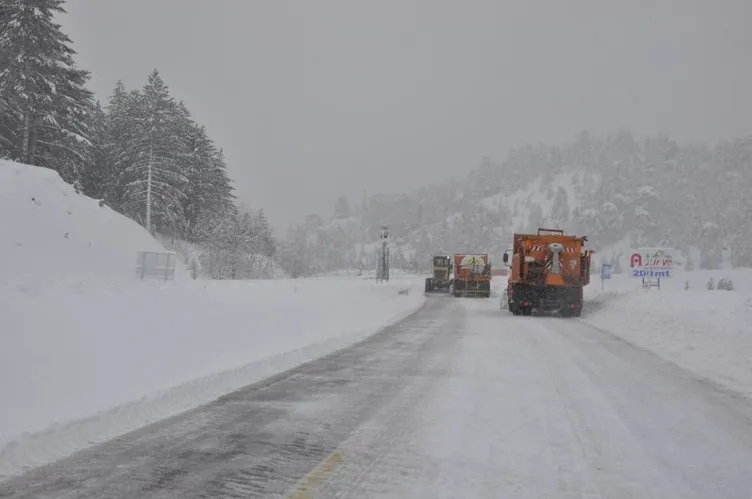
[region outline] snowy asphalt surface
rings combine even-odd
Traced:
[[[515,497],[546,498],[748,498],[752,496],[752,402],[574,319],[515,317],[498,309],[498,300],[430,298],[421,310],[364,342],[222,398],[203,407],[147,427],[0,484],[0,498],[179,498],[312,497],[466,498]]]

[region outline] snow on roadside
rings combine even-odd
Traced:
[[[609,332],[637,346],[651,351],[665,359],[752,399],[752,283],[752,269],[737,269],[732,273],[721,271],[704,271],[686,272],[662,283],[662,290],[641,290],[638,281],[621,274],[607,283],[602,293],[597,276],[587,290],[583,321]],[[731,291],[718,290],[710,291],[704,287],[711,276],[717,283],[720,278],[731,277],[737,290]],[[690,289],[684,290],[685,281],[690,281]]]
[[[193,281],[185,267],[179,266],[172,282],[139,281],[134,273],[138,250],[166,251],[142,226],[93,199],[78,193],[53,170],[0,160],[0,415],[0,478],[52,461],[77,450],[210,401],[222,395],[358,341],[417,309],[422,302],[422,280],[402,275],[386,284],[354,277],[267,281]],[[397,293],[405,287],[411,291],[406,295]]]
[[[33,288],[44,288],[57,281],[74,282],[113,282],[132,281],[135,274],[136,257],[139,250],[166,251],[143,227],[96,200],[76,192],[72,185],[65,183],[54,170],[0,160],[0,287],[15,287],[27,291]],[[178,266],[175,279],[188,280],[190,275],[184,267]]]
[[[421,279],[403,277],[382,284],[353,277],[331,278],[245,282],[139,283],[123,287],[95,288],[58,286],[28,294],[0,289],[0,315],[3,319],[4,348],[0,350],[0,401],[0,478],[61,458],[75,451],[212,400],[224,394],[352,344],[413,312],[424,302]]]

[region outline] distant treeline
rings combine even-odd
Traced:
[[[374,268],[375,249],[368,245],[377,240],[379,225],[389,224],[393,240],[392,261],[402,267],[426,272],[431,255],[456,251],[487,251],[498,257],[509,245],[513,231],[533,231],[540,227],[556,227],[588,236],[592,247],[601,249],[621,243],[634,247],[666,245],[684,252],[694,246],[701,254],[700,262],[688,261],[687,265],[710,269],[718,268],[724,259],[736,267],[752,267],[752,136],[711,146],[697,145],[681,146],[665,135],[636,139],[630,131],[625,130],[600,138],[583,131],[571,142],[560,146],[530,145],[512,150],[502,162],[487,157],[467,177],[430,186],[403,195],[364,195],[362,202],[350,208],[346,200],[340,199],[331,222],[313,214],[291,230],[281,247],[280,261],[303,272],[319,272],[346,267]],[[618,252],[598,253],[597,260],[618,260]]]

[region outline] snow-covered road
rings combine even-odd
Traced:
[[[752,489],[752,402],[578,320],[512,316],[498,309],[498,300],[435,298],[407,319],[352,347],[227,396],[208,405],[151,426],[0,484],[0,497],[68,498],[265,497],[446,497],[467,498],[480,497],[748,498]]]

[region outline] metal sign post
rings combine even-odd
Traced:
[[[601,277],[602,286],[602,290],[603,292],[605,286],[604,285],[606,279],[611,279],[612,275],[612,265],[608,264],[602,264],[601,269],[600,277]]]

